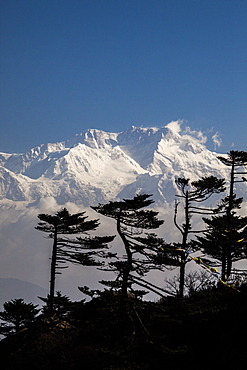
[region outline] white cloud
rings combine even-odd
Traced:
[[[181,124],[184,122],[180,120],[176,121],[173,121],[167,124],[165,127],[169,129],[173,132],[178,134],[181,130]]]
[[[199,131],[189,129],[191,128],[187,126],[186,125],[184,132],[184,134],[190,135],[194,137],[198,140],[199,140],[200,143],[205,144],[207,141],[207,137],[204,133],[204,132],[199,130]]]
[[[58,211],[57,210],[57,208],[61,208],[63,207],[59,207],[57,203],[55,198],[51,196],[46,196],[48,197],[41,197],[38,202],[36,207],[42,212],[49,213],[53,213],[54,210]]]
[[[218,132],[216,132],[212,137],[212,139],[214,144],[214,148],[216,151],[217,147],[221,147],[222,143],[222,141],[220,137],[220,133]]]

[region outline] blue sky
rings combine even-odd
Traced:
[[[247,150],[247,0],[241,0],[20,0],[2,0],[0,4],[0,61],[1,65],[0,96],[0,152],[23,152],[42,143],[61,141],[91,127],[114,132],[122,131],[132,126],[163,126],[173,120],[184,119],[184,126],[208,133],[208,148],[215,149],[210,137],[215,134],[220,140],[217,151],[226,152],[232,149]]]

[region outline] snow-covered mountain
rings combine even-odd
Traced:
[[[0,186],[0,197],[15,201],[26,201],[31,202],[43,197],[54,197],[58,204],[63,204],[68,201],[86,206],[93,205],[123,196],[133,196],[136,192],[141,190],[153,194],[157,203],[172,202],[174,198],[174,179],[179,176],[194,179],[203,176],[212,174],[221,177],[227,176],[228,169],[217,159],[217,155],[209,150],[196,138],[191,135],[180,134],[168,126],[160,128],[140,128],[132,127],[128,130],[120,133],[107,133],[103,131],[92,129],[86,131],[66,141],[60,143],[41,145],[32,149],[26,153],[9,155],[1,153]]]
[[[22,154],[12,154],[0,153],[0,239],[1,243],[0,278],[14,278],[32,283],[48,289],[49,281],[49,260],[52,240],[43,237],[42,233],[34,229],[38,221],[37,214],[42,213],[54,213],[65,205],[71,213],[85,211],[90,218],[100,218],[101,225],[96,231],[96,235],[116,235],[114,221],[95,213],[90,207],[111,200],[131,198],[138,192],[153,194],[154,206],[160,212],[159,216],[166,221],[158,231],[166,240],[180,241],[181,236],[173,223],[174,201],[176,192],[175,177],[184,177],[195,180],[203,176],[213,175],[228,179],[230,170],[217,159],[218,154],[206,149],[205,139],[201,134],[186,130],[182,131],[178,122],[173,122],[164,127],[154,128],[132,127],[124,132],[110,133],[94,129],[87,130],[63,142],[51,144],[43,144]],[[94,269],[72,266],[57,279],[57,289],[68,295],[73,299],[82,299],[76,286],[87,285],[95,287],[100,279]],[[246,199],[247,183],[239,183],[237,189],[238,195]],[[242,212],[247,212],[247,201],[242,208]],[[155,282],[162,285],[162,281]]]

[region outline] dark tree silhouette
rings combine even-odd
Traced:
[[[23,299],[19,298],[21,299],[16,299],[3,303],[4,311],[0,312],[0,319],[6,323],[1,324],[1,334],[6,335],[12,332],[17,332],[24,327],[31,323],[35,318],[39,311],[39,309],[37,309],[38,305],[34,305],[31,303],[25,303]]]
[[[50,312],[52,314],[55,289],[55,277],[58,272],[57,270],[68,266],[60,266],[70,260],[70,256],[73,263],[73,254],[71,251],[71,246],[69,244],[69,239],[64,237],[67,235],[76,234],[84,234],[96,229],[99,225],[98,219],[87,221],[88,216],[85,216],[85,212],[74,214],[70,214],[66,207],[54,215],[44,214],[39,214],[38,217],[40,220],[36,229],[44,232],[49,233],[49,237],[53,239],[52,256],[51,260],[50,283],[49,306]],[[90,250],[88,254],[81,255],[81,264],[93,264],[93,259]],[[85,237],[85,244],[86,242],[89,250],[90,248],[90,237]],[[97,247],[104,247],[99,238]],[[66,247],[68,247],[70,251],[66,251]],[[78,255],[78,252],[74,254]]]
[[[163,243],[163,239],[159,238],[153,233],[144,233],[145,230],[157,229],[162,225],[164,221],[157,218],[158,213],[152,210],[142,209],[151,205],[154,201],[150,199],[151,195],[145,194],[140,194],[131,199],[125,199],[121,201],[110,202],[106,204],[100,204],[97,206],[92,208],[101,214],[116,220],[116,224],[117,232],[123,243],[125,255],[117,260],[116,262],[110,262],[108,265],[110,271],[115,271],[118,275],[115,287],[120,285],[123,296],[127,296],[128,288],[130,288],[133,282],[138,283],[137,277],[134,278],[133,273],[136,273],[141,276],[148,272],[151,267],[152,261],[151,253],[156,251],[159,245]]]
[[[54,316],[59,317],[61,317],[69,313],[73,306],[73,302],[70,300],[68,296],[62,295],[60,291],[57,291],[55,296],[54,297],[53,306],[53,310]],[[48,305],[50,300],[49,293],[46,298],[41,297],[37,297],[39,298],[47,305],[43,306],[43,313],[46,314],[49,307]]]
[[[236,183],[242,182],[246,182],[247,178],[242,175],[247,175],[247,171],[243,169],[247,164],[247,152],[243,151],[230,151],[227,157],[218,156],[218,159],[224,164],[230,168],[229,195],[223,199],[221,205],[221,209],[224,209],[226,213],[226,224],[225,226],[228,232],[228,236],[232,231],[234,234],[234,225],[236,224],[236,220],[234,219],[235,209],[241,208],[243,198],[238,198],[234,192],[234,187]],[[232,244],[234,237],[227,239],[230,241],[228,243],[224,243],[221,245],[222,251],[221,255],[223,271],[222,278],[224,281],[230,276],[232,267],[233,258],[234,251],[236,244]]]
[[[177,243],[177,247],[180,260],[179,264],[180,268],[180,282],[179,293],[181,297],[183,297],[185,273],[185,266],[188,260],[186,252],[195,247],[195,243],[190,243],[188,240],[189,233],[203,232],[193,230],[191,220],[193,214],[215,214],[216,209],[205,208],[200,206],[200,204],[210,198],[213,194],[223,192],[225,189],[224,185],[225,183],[224,179],[219,179],[213,176],[208,177],[203,177],[196,181],[191,182],[191,185],[189,179],[181,178],[177,178],[175,181],[180,193],[176,196],[183,200],[184,216],[184,223],[180,226],[177,221],[177,211],[179,203],[178,200],[175,204],[175,208],[174,221],[175,225],[182,234],[182,240],[179,246]]]
[[[76,237],[76,239],[59,238],[59,253],[60,259],[64,262],[66,261],[75,264],[79,264],[85,266],[102,266],[105,264],[103,259],[116,257],[116,253],[106,251],[108,248],[108,244],[115,238],[115,234],[114,236],[96,236],[92,237],[88,236],[84,237]]]
[[[199,247],[209,256],[221,263],[221,280],[225,282],[231,273],[231,270],[226,269],[229,260],[226,252],[230,245],[235,247],[231,247],[231,253],[230,257],[231,263],[243,259],[247,257],[247,239],[243,232],[245,228],[247,231],[247,217],[242,217],[230,214],[231,229],[229,229],[229,219],[227,215],[220,216],[216,216],[211,219],[204,218],[204,221],[207,225],[207,229],[204,233],[204,236],[198,236]]]

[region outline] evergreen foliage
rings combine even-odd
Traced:
[[[153,266],[152,253],[155,253],[160,245],[164,245],[164,240],[153,233],[144,233],[145,230],[156,229],[162,225],[164,221],[157,218],[158,212],[148,209],[142,209],[151,205],[153,201],[148,194],[140,194],[131,199],[125,199],[121,201],[111,202],[105,204],[101,204],[92,208],[102,215],[115,219],[116,223],[117,232],[123,242],[124,250],[126,254],[123,258],[117,258],[117,261],[108,263],[108,270],[116,272],[117,276],[116,282],[104,283],[121,289],[123,295],[127,296],[128,289],[130,289],[133,282],[137,283],[137,279],[132,275],[135,273],[141,276],[145,275]]]
[[[243,151],[233,151],[233,150],[229,152],[227,157],[218,156],[218,159],[220,159],[220,161],[226,165],[232,167],[234,164],[234,167],[237,167],[247,165],[247,152]]]
[[[62,295],[60,291],[57,291],[53,301],[53,316],[57,317],[61,317],[67,314],[72,310],[73,304],[71,300],[70,300],[68,296]],[[43,312],[46,316],[47,312],[49,315],[49,306],[50,298],[49,293],[46,298],[42,297],[38,297],[46,304],[43,308]]]
[[[97,237],[91,238],[87,236],[83,238],[79,237],[75,240],[70,241],[65,235],[78,234],[86,234],[90,231],[95,230],[99,225],[98,219],[88,221],[85,212],[74,214],[70,214],[66,207],[54,215],[44,214],[39,214],[38,217],[41,221],[35,229],[48,233],[49,233],[49,237],[53,239],[53,243],[51,263],[50,284],[50,291],[48,304],[51,315],[53,313],[53,309],[55,290],[55,278],[58,271],[56,270],[68,267],[66,266],[60,266],[68,261],[90,266],[99,264],[95,259],[95,255],[99,255],[101,253],[99,250],[106,247],[108,242],[112,240],[115,237]],[[97,252],[90,250],[95,248]],[[77,251],[86,250],[82,253]]]
[[[108,244],[114,240],[115,236],[97,236],[91,237],[87,236],[85,237],[78,237],[75,239],[68,239],[60,238],[59,241],[60,255],[63,261],[67,261],[75,264],[79,264],[85,266],[103,266],[105,262],[101,259],[115,258],[116,254],[105,250],[109,249]]]
[[[244,229],[247,228],[247,217],[243,217],[235,215],[231,215],[230,221],[231,229],[229,229],[229,219],[226,214],[222,216],[216,216],[211,219],[204,218],[204,221],[207,225],[207,229],[204,233],[204,236],[198,236],[198,245],[202,251],[215,260],[221,263],[221,278],[224,282],[230,276],[230,272],[226,277],[227,258],[226,251],[230,244],[231,248],[231,253],[230,257],[231,263],[247,258],[247,238],[243,234]],[[213,264],[211,261],[211,265]]]
[[[0,350],[3,370],[12,370],[20,368],[39,370],[45,369],[78,370],[156,370],[163,366],[176,369],[185,367],[206,369],[214,366],[241,368],[245,362],[246,355],[244,338],[246,334],[247,316],[247,290],[244,284],[238,292],[230,288],[225,287],[204,289],[193,293],[188,297],[184,299],[168,297],[156,302],[145,302],[130,295],[126,301],[121,294],[107,291],[85,303],[78,302],[73,311],[55,320],[38,317],[29,328],[18,333],[10,336],[0,342]],[[226,341],[226,333],[230,339]]]
[[[193,250],[196,248],[196,244],[192,241],[188,241],[189,234],[192,233],[199,232],[192,229],[191,219],[193,214],[213,214],[219,211],[216,209],[204,208],[199,205],[202,202],[210,198],[214,194],[222,193],[225,189],[225,179],[219,179],[213,176],[208,177],[203,177],[196,181],[191,182],[191,185],[189,179],[181,178],[177,178],[175,181],[180,193],[176,196],[183,201],[184,215],[184,223],[180,226],[177,221],[177,209],[180,202],[176,202],[175,207],[174,221],[175,225],[182,234],[182,240],[180,244],[174,244],[178,252],[180,271],[180,284],[179,293],[181,297],[183,297],[184,291],[185,266],[188,261],[186,251]]]
[[[241,240],[240,234],[247,226],[247,218],[238,216],[237,217],[235,209],[240,209],[242,204],[243,198],[238,198],[234,192],[234,187],[236,183],[247,181],[247,179],[241,175],[247,174],[246,170],[242,169],[247,165],[247,152],[241,151],[230,151],[226,157],[219,156],[220,161],[230,168],[229,191],[229,195],[222,199],[218,207],[218,211],[226,215],[214,217],[212,220],[204,218],[204,222],[208,225],[203,237],[198,237],[200,247],[210,256],[217,259],[221,262],[221,277],[224,282],[230,277],[232,269],[232,263],[246,257],[247,256],[246,247],[246,239]]]
[[[0,312],[0,318],[4,323],[1,324],[1,334],[6,335],[13,332],[18,332],[24,327],[31,323],[35,318],[39,311],[39,309],[37,309],[38,305],[34,305],[31,303],[25,303],[23,299],[15,299],[4,303],[3,308],[4,306],[4,311]]]

